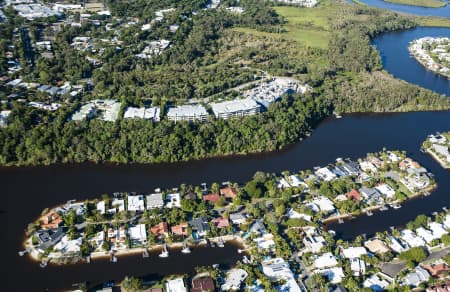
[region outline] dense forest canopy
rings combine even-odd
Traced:
[[[59,162],[108,161],[124,163],[129,162],[170,162],[208,157],[218,155],[239,154],[275,150],[296,141],[331,112],[397,111],[437,109],[449,109],[450,99],[413,85],[395,79],[383,72],[379,53],[369,42],[372,37],[385,31],[412,28],[417,24],[413,18],[362,6],[327,2],[321,4],[333,8],[334,14],[328,15],[327,22],[330,38],[326,49],[307,45],[286,39],[288,20],[277,13],[270,3],[256,0],[222,1],[222,7],[241,6],[245,11],[240,15],[222,9],[204,9],[207,1],[143,1],[124,1],[110,0],[105,3],[112,13],[111,17],[100,17],[93,15],[79,26],[62,25],[56,30],[51,27],[55,19],[39,19],[26,22],[11,9],[4,10],[8,20],[0,25],[0,73],[8,69],[7,52],[12,52],[20,62],[23,71],[11,74],[10,79],[21,77],[24,81],[55,85],[66,81],[83,86],[83,93],[76,97],[65,95],[50,100],[47,95],[32,89],[20,92],[22,99],[31,100],[64,102],[65,106],[54,112],[45,112],[31,107],[10,96],[18,92],[4,85],[0,93],[3,109],[12,109],[8,127],[0,129],[0,163],[6,165],[17,164],[24,165]],[[158,124],[151,121],[118,119],[115,123],[96,120],[68,122],[70,115],[85,101],[97,98],[113,98],[122,101],[122,113],[126,105],[142,106],[149,100],[164,112],[168,105],[183,104],[191,100],[217,100],[238,96],[229,89],[260,78],[264,74],[275,76],[291,76],[314,87],[313,93],[286,95],[280,102],[272,104],[266,112],[236,120],[223,120],[211,118],[205,123],[173,123],[164,118]],[[150,41],[168,38],[171,47],[149,59],[135,58]],[[52,39],[52,58],[29,50],[28,35],[33,43],[45,37]],[[76,36],[86,36],[94,39],[94,50],[80,51],[70,45]],[[154,21],[156,11],[175,8],[165,12],[162,20]],[[307,21],[296,25],[309,29],[313,25]],[[66,14],[67,19],[77,20],[80,14]],[[151,29],[143,30],[140,26],[151,22]],[[100,65],[91,63],[88,58],[98,59]],[[168,31],[169,25],[177,25],[176,31]]]

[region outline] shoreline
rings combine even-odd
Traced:
[[[442,168],[449,170],[450,170],[450,164],[443,162],[441,158],[434,153],[435,152],[429,149],[431,148],[426,148],[425,151],[436,161],[440,164]]]
[[[424,196],[428,192],[432,193],[431,192],[435,190],[438,186],[436,183],[435,185],[428,187],[425,189],[419,192],[413,194],[409,196],[406,200],[402,201],[397,200],[390,203],[386,203],[382,205],[371,206],[363,209],[361,213],[357,214],[358,213],[352,213],[332,216],[321,221],[324,225],[330,224],[342,219],[343,220],[345,220],[351,218],[356,218],[365,215],[368,211],[372,212],[373,211],[379,211],[383,206],[387,205],[396,204],[401,205],[406,202],[419,197]]]
[[[31,237],[24,241],[22,245],[26,250],[30,250],[31,251],[24,255],[33,262],[39,263],[46,262],[46,263],[58,266],[85,263],[90,263],[85,259],[90,258],[90,260],[103,260],[112,256],[133,256],[144,253],[145,251],[156,254],[157,252],[162,250],[164,244],[156,244],[149,247],[138,247],[106,251],[94,251],[88,256],[75,255],[72,257],[63,256],[59,257],[44,257],[39,260],[39,252],[31,243]],[[216,243],[221,239],[225,243],[233,241],[243,249],[237,249],[244,251],[249,248],[242,237],[238,235],[226,235],[217,237],[207,238],[200,240],[194,244],[187,244],[189,248],[201,247],[202,248],[208,247],[207,240]],[[166,244],[169,250],[181,250],[183,247],[183,242],[175,242]],[[68,263],[57,262],[65,258],[75,260]]]
[[[408,49],[408,50],[413,58],[426,69],[442,77],[446,78],[450,80],[450,73],[446,73],[449,75],[447,75],[439,70],[445,68],[447,68],[440,63],[436,63],[433,59],[434,64],[440,68],[433,69],[431,66],[429,66],[426,61],[418,56],[419,52],[413,47],[416,45],[420,45],[416,42],[422,39],[415,39],[409,44]],[[431,59],[429,52],[425,51],[424,50],[424,54]]]
[[[397,0],[383,0],[384,2],[401,5],[416,7],[423,8],[443,8],[447,6],[448,5],[447,2],[437,1],[431,1],[432,3],[436,3],[436,5],[415,4],[412,2],[410,3],[404,2]],[[439,2],[443,2],[441,4],[437,3]]]

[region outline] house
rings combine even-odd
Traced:
[[[380,292],[384,290],[389,284],[385,279],[381,278],[377,275],[372,275],[372,276],[366,279],[363,283],[363,287],[370,288],[374,291],[376,292]]]
[[[359,191],[364,199],[369,203],[374,202],[377,204],[384,202],[381,195],[376,189],[372,188],[363,187],[359,189]]]
[[[395,197],[395,191],[387,184],[380,184],[374,188],[380,193],[387,197],[387,198],[392,199]]]
[[[376,168],[381,168],[383,164],[383,162],[380,158],[373,156],[372,156],[368,158],[368,161],[373,164]]]
[[[162,193],[154,193],[146,196],[147,210],[158,208],[162,208],[164,206],[164,202],[163,198]]]
[[[273,258],[271,259],[265,260],[261,262],[262,272],[272,281],[281,281],[279,280],[289,281],[290,279],[294,279],[294,273],[290,270],[289,265],[284,259],[280,258]],[[299,287],[294,285],[289,291],[301,291]]]
[[[317,256],[315,260],[314,261],[314,267],[318,269],[333,267],[337,266],[338,263],[335,257],[330,253],[332,252],[328,252],[321,255],[322,256]]]
[[[404,279],[403,280],[403,285],[406,285],[412,287],[418,287],[422,282],[426,282],[430,279],[430,275],[426,270],[419,266],[417,266],[414,271],[406,275]]]
[[[110,228],[108,230],[107,235],[108,239],[110,242],[120,244],[125,242],[126,238],[126,231],[124,227],[122,226],[117,230]]]
[[[388,241],[389,241],[388,245],[391,249],[397,253],[401,253],[404,251],[408,250],[407,246],[404,245],[400,240],[393,236],[389,236],[391,237],[388,237]]]
[[[171,279],[166,281],[165,288],[166,288],[165,291],[170,292],[187,292],[187,290],[184,284],[183,278],[181,277],[173,279]]]
[[[319,274],[320,274],[328,279],[329,282],[333,284],[337,284],[341,282],[345,277],[345,275],[342,268],[340,267],[334,267],[332,268],[322,269],[314,271],[314,273]]]
[[[353,273],[354,276],[360,276],[365,274],[366,268],[365,262],[359,258],[351,258],[350,261],[350,268]]]
[[[341,166],[349,175],[354,176],[358,175],[360,172],[360,171],[358,163],[355,162],[350,160],[347,160],[346,162],[341,165]]]
[[[325,247],[327,243],[324,237],[319,235],[307,235],[303,240],[306,250],[312,253],[318,253]]]
[[[290,208],[287,212],[287,214],[286,214],[289,219],[302,219],[311,222],[312,218],[312,216],[306,214],[300,213],[296,211],[292,208]]]
[[[367,253],[366,249],[363,247],[349,247],[344,249],[343,250],[342,248],[341,253],[343,257],[348,259],[359,258],[363,255],[366,255]]]
[[[246,222],[246,217],[241,213],[231,213],[230,215],[229,213],[229,218],[232,223],[232,224],[236,225],[240,225]]]
[[[96,209],[98,213],[103,215],[104,213],[105,215],[106,209],[106,205],[105,201],[101,201],[96,204]]]
[[[449,233],[448,232],[444,227],[442,224],[436,222],[432,222],[428,224],[428,226],[434,237],[440,238],[444,235]]]
[[[309,204],[306,205],[314,212],[316,212],[331,213],[335,211],[335,208],[333,202],[329,199],[323,196],[320,197],[315,199]]]
[[[304,186],[306,189],[309,188],[307,184],[297,175],[289,175],[291,176],[281,178],[278,183],[277,188],[282,189],[286,188]]]
[[[181,200],[180,193],[173,193],[171,194],[167,194],[166,197],[166,207],[168,208],[172,208],[176,207],[177,208],[181,208]]]
[[[194,218],[190,221],[188,223],[191,227],[193,231],[196,231],[197,235],[202,236],[206,236],[207,232],[210,231],[210,226],[206,218],[204,217],[197,217],[199,218]]]
[[[141,195],[128,195],[128,211],[137,211],[142,212],[145,210],[144,201],[144,197]]]
[[[220,194],[226,198],[227,199],[234,199],[238,194],[237,190],[235,188],[231,187],[228,187],[220,189]]]
[[[53,246],[60,241],[65,234],[62,227],[59,227],[54,229],[40,230],[36,232],[36,235],[38,239],[39,243],[39,250],[44,251],[48,248],[52,247]]]
[[[171,232],[176,235],[183,236],[187,236],[188,234],[188,223],[184,222],[177,225],[172,226],[171,228]]]
[[[394,163],[399,161],[400,159],[400,157],[394,153],[390,151],[388,153],[388,157],[390,160],[390,161]]]
[[[146,244],[147,242],[147,235],[146,228],[145,224],[138,224],[138,225],[130,227],[128,231],[130,238],[131,243],[138,244]]]
[[[384,242],[378,239],[373,239],[375,240],[370,240],[365,242],[364,245],[370,252],[378,254],[383,254],[389,251],[391,251],[390,250]]]
[[[98,249],[102,247],[104,240],[105,236],[105,232],[103,231],[101,231],[97,233],[96,232],[95,236],[89,239],[89,242]]]
[[[73,240],[69,240],[69,237],[66,235],[61,238],[61,239],[58,243],[54,245],[53,249],[55,252],[59,252],[63,254],[68,254],[79,253],[81,248],[82,241],[82,237],[78,237],[78,238]]]
[[[51,211],[40,218],[40,221],[39,219],[41,229],[55,229],[59,227],[59,226],[63,221],[63,220],[58,213],[57,213],[53,210],[51,210]]]
[[[223,228],[225,228],[229,226],[229,220],[227,218],[219,217],[220,218],[216,218],[211,221],[214,225],[215,226],[220,229]]]
[[[435,239],[439,239],[439,237],[435,237],[430,231],[422,227],[420,227],[416,229],[416,231],[417,235],[424,239],[426,243],[430,243],[431,242]]]
[[[369,171],[367,172],[375,173],[377,172],[377,168],[371,162],[367,161],[361,161],[360,164],[360,168],[365,172]]]
[[[432,277],[441,277],[443,273],[450,271],[450,269],[448,265],[444,262],[437,264],[423,265],[422,267],[430,273]]]
[[[408,244],[409,247],[419,247],[424,246],[427,244],[426,243],[422,237],[416,235],[413,231],[406,229],[405,229],[400,232],[401,239]]]
[[[208,194],[203,196],[203,200],[211,203],[216,203],[220,198],[220,197],[218,193],[210,193],[212,194]]]
[[[122,199],[114,198],[111,204],[112,207],[117,208],[115,209],[119,212],[125,211],[125,201]]]
[[[327,167],[322,167],[324,168],[320,168],[314,172],[320,178],[325,181],[330,181],[336,179],[337,176]]]
[[[227,291],[231,290],[235,291],[240,289],[241,287],[241,283],[247,278],[248,274],[245,270],[241,269],[232,269],[227,272],[227,276],[226,277],[225,282],[221,287],[222,291]]]
[[[213,279],[211,277],[207,276],[208,277],[200,277],[194,278],[192,279],[191,292],[214,292],[215,290],[215,283]]]
[[[261,234],[261,235],[266,233],[266,229],[261,219],[256,219],[251,225],[249,229],[250,234],[251,233],[254,233]]]
[[[401,179],[400,182],[402,182],[411,192],[415,192],[416,190],[420,190],[425,188],[429,186],[430,182],[428,176],[424,175],[410,175],[412,176],[407,176]]]
[[[266,233],[260,237],[253,240],[255,242],[258,249],[269,250],[274,250],[275,248],[275,243],[273,239],[273,235],[269,233]]]
[[[156,236],[159,237],[161,236],[166,237],[168,236],[168,226],[166,222],[160,222],[160,223],[150,228],[151,233]]]
[[[360,192],[356,191],[358,190],[352,189],[351,191],[345,194],[347,198],[352,200],[355,201],[359,201],[361,200],[361,196]]]

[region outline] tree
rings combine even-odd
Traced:
[[[421,247],[414,247],[402,253],[399,256],[399,258],[415,265],[421,262],[426,259],[427,255],[427,252]]]
[[[121,290],[125,292],[139,292],[142,290],[143,284],[142,280],[138,278],[126,276],[124,280],[121,283]]]

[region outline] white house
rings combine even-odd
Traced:
[[[120,199],[114,198],[111,204],[111,206],[117,209],[119,213],[120,212],[125,211],[125,201],[122,199]]]
[[[357,276],[364,275],[366,270],[366,266],[364,261],[359,258],[351,258],[350,261],[350,265],[351,271],[352,271],[354,276]]]
[[[259,249],[261,249],[270,250],[275,249],[275,243],[273,239],[273,235],[269,233],[267,233],[262,236],[258,238],[255,238],[254,241]]]
[[[370,288],[375,291],[383,291],[389,284],[390,283],[376,275],[372,275],[371,277],[366,279],[363,284],[364,287],[369,288]]]
[[[145,244],[147,241],[147,236],[145,224],[138,224],[138,225],[130,227],[128,231],[128,234],[129,232],[131,242],[133,242],[141,244]]]
[[[157,208],[161,208],[164,206],[164,202],[163,198],[162,193],[154,193],[146,196],[147,209],[149,210],[152,209]]]
[[[96,210],[99,212],[97,213],[104,214],[105,214],[106,210],[105,201],[101,201],[96,204]]]
[[[443,225],[436,222],[430,222],[428,226],[434,237],[440,238],[444,235],[449,233],[444,229]]]
[[[416,235],[413,231],[406,229],[405,229],[400,232],[401,238],[404,241],[410,246],[408,247],[416,247],[425,246],[426,244],[422,237]]]
[[[317,235],[307,235],[303,240],[303,242],[307,250],[308,251],[314,253],[319,253],[326,245],[326,241],[323,236]]]
[[[231,290],[235,291],[240,289],[241,285],[242,282],[247,278],[248,274],[245,270],[241,269],[232,269],[227,272],[227,276],[225,280],[225,283],[221,286],[222,291],[227,291]]]
[[[407,250],[409,249],[399,240],[395,237],[394,236],[390,236],[388,239],[388,246],[394,251],[398,253],[400,253]]]
[[[364,171],[369,171],[373,173],[377,172],[377,168],[370,162],[365,160],[358,163],[360,164],[360,168]]]
[[[302,213],[300,213],[291,208],[290,208],[286,214],[289,219],[303,219],[310,222],[312,218],[312,216]]]
[[[384,195],[388,198],[394,198],[395,196],[395,191],[387,184],[381,184],[377,186],[374,188],[380,192],[380,193]]]
[[[145,209],[144,197],[141,195],[128,195],[128,211],[136,211],[143,212]]]
[[[173,193],[171,194],[167,194],[166,197],[166,207],[168,208],[172,208],[176,207],[177,208],[181,208],[181,198],[180,193]]]
[[[433,234],[428,230],[422,227],[420,227],[416,229],[416,231],[417,235],[423,238],[426,242],[427,243],[429,243],[435,239],[439,239],[437,237],[433,236]]]
[[[165,291],[170,292],[187,292],[187,290],[184,284],[183,278],[181,277],[173,279],[169,280],[168,279],[165,285]]]
[[[342,268],[340,267],[333,267],[335,268],[322,269],[314,271],[314,273],[323,275],[323,276],[327,277],[329,281],[333,284],[337,284],[341,282],[345,277],[345,275]]]
[[[341,254],[342,252],[343,257],[349,259],[355,258],[359,258],[363,255],[367,255],[367,251],[365,247],[347,247],[349,248],[342,249]]]
[[[314,212],[318,212],[318,211],[326,213],[331,213],[335,211],[335,208],[333,202],[329,199],[325,197],[321,196],[321,197],[315,199],[308,205]]]
[[[315,171],[315,174],[323,180],[326,181],[330,181],[336,179],[336,175],[327,167],[322,167],[324,168],[319,168],[319,169]]]
[[[314,261],[314,267],[318,269],[328,268],[329,267],[333,267],[337,266],[338,263],[335,257],[336,256],[333,256],[331,252],[326,252],[328,253],[325,253],[320,256],[316,257],[316,258]]]

